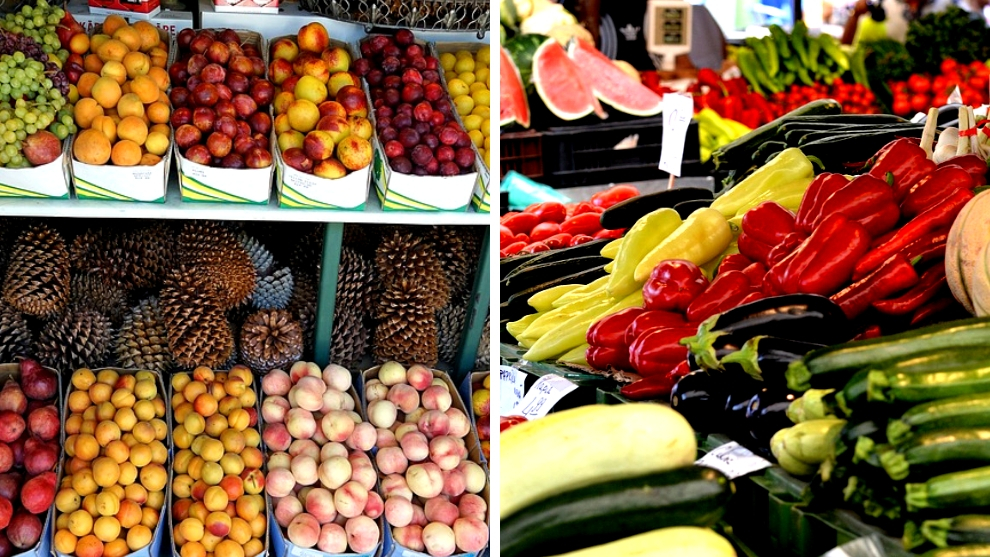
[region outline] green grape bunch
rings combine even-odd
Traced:
[[[57,33],[57,26],[66,14],[61,6],[52,6],[45,0],[37,0],[36,6],[24,5],[19,12],[7,14],[0,22],[0,29],[30,38],[37,42],[46,54],[55,54],[60,50],[61,46]]]

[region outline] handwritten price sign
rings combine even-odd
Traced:
[[[666,93],[663,97],[663,129],[661,155],[658,168],[674,176],[681,176],[681,165],[684,153],[684,147],[687,130],[693,117],[693,100],[687,95]]]
[[[557,402],[569,393],[576,389],[577,385],[562,377],[551,375],[545,375],[534,384],[519,405],[516,413],[524,416],[531,420],[542,417],[549,413]]]
[[[513,415],[516,409],[523,400],[525,387],[525,375],[518,369],[508,366],[500,366],[500,416],[506,416]]]
[[[756,471],[771,467],[772,463],[756,455],[744,447],[733,441],[720,446],[716,448],[697,461],[696,465],[712,468],[720,471],[730,479],[734,479]]]

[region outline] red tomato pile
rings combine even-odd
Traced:
[[[831,98],[839,102],[842,106],[844,113],[861,114],[875,114],[880,112],[874,93],[860,83],[846,83],[838,78],[831,85],[819,84],[808,86],[792,84],[786,92],[772,94],[770,101],[777,110],[778,116],[791,111],[815,100]]]
[[[502,216],[500,223],[500,254],[502,258],[521,253],[534,253],[578,245],[596,239],[621,237],[625,230],[606,230],[601,227],[600,214],[606,209],[622,201],[639,195],[639,191],[631,185],[617,185],[607,190],[594,194],[589,201],[566,204],[555,202],[546,202],[530,205],[522,212],[511,212]]]
[[[968,64],[961,64],[952,59],[945,59],[941,65],[941,75],[933,77],[919,74],[912,75],[907,81],[893,81],[889,83],[893,96],[892,112],[896,115],[905,116],[918,112],[925,112],[931,107],[940,107],[948,104],[948,97],[958,86],[964,104],[977,107],[988,102],[988,81],[990,81],[990,70],[985,63],[977,61]]]

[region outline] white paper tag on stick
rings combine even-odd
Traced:
[[[736,442],[732,441],[717,447],[696,461],[696,465],[717,469],[730,479],[734,479],[759,470],[771,467],[772,463],[756,455]]]
[[[544,375],[531,388],[517,408],[516,414],[522,415],[531,420],[545,416],[552,410],[553,406],[569,393],[576,389],[577,385],[562,377],[554,375]]]
[[[500,416],[507,416],[512,415],[523,399],[525,387],[525,374],[521,371],[515,368],[508,366],[500,366]]]
[[[680,94],[668,93],[663,95],[663,130],[660,163],[657,168],[674,176],[680,177],[686,134],[693,115],[694,106],[691,97]]]

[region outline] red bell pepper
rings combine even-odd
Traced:
[[[742,116],[745,109],[742,99],[737,96],[727,96],[722,101],[722,117],[738,121]]]
[[[528,234],[540,221],[539,217],[532,213],[514,213],[516,214],[507,215],[502,218],[501,223],[509,229],[515,234]]]
[[[778,203],[771,201],[765,201],[746,212],[741,221],[742,231],[754,240],[758,241],[773,247],[782,242],[786,236],[795,230],[795,214]]]
[[[515,242],[503,248],[500,252],[500,258],[508,257],[517,254],[528,245],[526,242]]]
[[[646,310],[638,316],[627,326],[624,336],[624,345],[630,346],[644,333],[653,330],[663,328],[679,328],[688,327],[688,323],[682,314],[673,312],[654,310]]]
[[[906,138],[902,138],[893,141],[884,147],[869,171],[870,175],[885,181],[888,179],[888,173],[892,175],[894,195],[898,202],[904,199],[912,187],[934,171],[936,166],[934,162],[928,159],[924,151],[916,142]]]
[[[927,178],[914,187],[901,203],[901,210],[906,217],[912,218],[941,201],[952,190],[960,188],[970,190],[975,189],[976,185],[969,173],[960,166],[950,165],[938,169]]]
[[[593,213],[601,213],[604,209],[596,206],[587,201],[583,201],[573,205],[567,214],[568,218],[582,214]]]
[[[545,239],[543,242],[547,244],[552,249],[560,249],[569,246],[573,238],[570,234],[560,233]]]
[[[883,264],[880,268],[860,281],[854,283],[831,297],[832,301],[839,305],[848,318],[853,319],[869,308],[873,304],[895,293],[914,286],[918,283],[919,277],[913,266],[903,255],[898,253],[894,255]]]
[[[987,185],[987,174],[988,168],[987,163],[981,156],[974,154],[967,154],[953,157],[937,165],[937,170],[949,166],[957,166],[967,171],[977,186]]]
[[[693,371],[688,361],[686,360],[677,365],[670,371],[668,375],[676,379],[679,379],[689,374]]]
[[[737,241],[737,246],[743,256],[751,260],[767,264],[770,260],[770,255],[778,244],[771,245],[757,240],[744,231],[739,234]]]
[[[834,213],[825,218],[815,231],[791,254],[772,267],[768,277],[773,284],[774,289],[786,294],[800,293],[826,295],[831,295],[849,280],[856,264],[869,248],[870,238],[864,227],[857,222],[852,221],[840,213]]]
[[[910,261],[914,261],[917,257],[922,263],[944,258],[948,234],[945,228],[922,237],[908,245],[901,253]]]
[[[718,266],[716,276],[725,272],[733,270],[741,271],[754,262],[742,253],[738,253],[725,256]]]
[[[703,68],[698,70],[697,75],[697,81],[699,85],[707,86],[720,91],[726,90],[719,75],[713,70],[709,68]]]
[[[628,399],[637,401],[644,400],[652,400],[669,398],[671,391],[679,378],[673,377],[669,374],[662,374],[649,377],[645,377],[625,386],[620,389],[620,393]]]
[[[621,184],[612,187],[604,191],[598,192],[591,196],[590,201],[594,206],[606,209],[620,202],[639,196],[641,192],[635,187],[628,184]]]
[[[560,225],[555,222],[542,222],[532,228],[529,235],[531,240],[535,242],[546,240],[546,239],[561,233]]]
[[[848,185],[850,181],[844,175],[831,173],[822,173],[813,180],[804,194],[795,219],[795,226],[799,230],[809,234],[814,230],[814,225],[821,217],[822,207],[831,195]]]
[[[897,298],[878,301],[873,303],[873,307],[882,313],[890,315],[903,315],[914,312],[938,294],[947,284],[944,261],[931,267],[922,274],[920,280],[913,288]]]
[[[783,259],[792,253],[807,239],[807,235],[800,231],[795,231],[787,236],[782,243],[774,247],[770,252],[766,264],[768,268],[771,268]]]
[[[753,286],[748,276],[741,271],[730,271],[718,276],[705,291],[699,294],[688,307],[686,315],[690,322],[701,322],[714,315],[736,306],[738,302],[753,290]]]
[[[964,189],[956,189],[947,195],[937,204],[918,215],[904,226],[887,242],[875,248],[865,255],[856,265],[855,270],[858,275],[863,276],[878,268],[894,254],[900,252],[909,244],[939,229],[950,227],[958,214],[966,203],[975,196],[971,191]]]
[[[646,309],[684,312],[699,294],[707,289],[709,282],[699,267],[690,261],[682,260],[665,260],[658,264],[653,270],[643,289],[643,295]]]
[[[824,218],[834,213],[841,213],[851,220],[859,222],[872,237],[884,234],[894,228],[900,216],[898,206],[894,200],[893,190],[883,181],[870,175],[860,175],[831,195],[822,206],[821,213],[813,226],[818,227]]]
[[[561,224],[560,231],[574,235],[577,234],[593,234],[601,230],[600,217],[598,213],[592,212],[576,214],[566,220]]]
[[[766,266],[759,262],[754,262],[742,270],[742,272],[750,281],[751,285],[755,288],[761,288],[762,286],[763,280],[768,270]]]
[[[631,369],[629,358],[629,352],[627,347],[616,348],[603,346],[596,346],[592,345],[586,350],[585,359],[592,368],[603,371],[608,369],[627,370]]]
[[[571,247],[585,243],[586,243],[595,239],[591,236],[583,234],[573,235],[568,245]]]
[[[619,312],[607,316],[594,323],[588,330],[586,340],[589,345],[614,348],[627,348],[628,344],[625,339],[625,333],[627,328],[635,319],[647,310],[640,308],[628,308]]]
[[[623,237],[627,229],[601,229],[593,234],[593,239],[617,239]]]
[[[530,244],[520,251],[523,253],[529,253],[529,254],[542,252],[546,251],[550,251],[551,248],[544,242],[535,242]]]
[[[739,306],[747,304],[767,297],[767,294],[760,290],[753,290],[739,301],[736,305]]]
[[[647,332],[636,339],[629,349],[630,362],[631,366],[636,372],[645,377],[666,374],[682,361],[686,360],[688,353],[687,347],[680,344],[680,339],[692,336],[697,332],[695,328],[679,328],[657,329]]]
[[[567,215],[566,208],[562,203],[550,201],[550,202],[535,203],[527,207],[524,212],[537,215],[539,222],[550,222],[561,223],[566,219]]]

